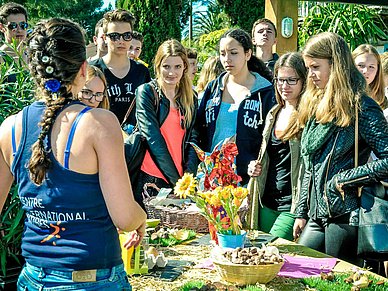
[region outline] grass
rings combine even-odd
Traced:
[[[196,232],[192,230],[187,230],[189,231],[189,235],[187,239],[183,241],[175,238],[171,235],[170,234],[168,239],[160,238],[156,240],[153,240],[149,239],[149,242],[152,244],[159,244],[164,247],[171,246],[182,243],[183,242],[192,239],[196,237]]]
[[[187,283],[175,291],[188,291],[195,287],[201,288],[201,287],[206,284],[202,281],[192,281]],[[263,291],[263,289],[259,287],[249,285],[243,288],[237,288],[240,290],[259,291]]]
[[[343,280],[351,275],[353,273],[349,273],[341,274],[335,273],[335,278],[333,281],[323,280],[320,278],[304,278],[300,280],[311,288],[313,288],[322,291],[350,291],[353,284],[345,283]],[[373,284],[370,286],[361,290],[366,291],[371,290],[375,291],[379,291],[388,290],[387,284],[382,285],[378,286],[375,283],[380,280],[368,275],[369,280],[373,280]]]

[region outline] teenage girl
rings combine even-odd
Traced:
[[[263,133],[263,140],[261,154],[258,160],[251,161],[248,167],[248,173],[252,176],[258,176],[259,192],[254,194],[262,197],[252,197],[251,209],[258,209],[260,202],[263,206],[259,211],[259,216],[251,217],[250,227],[293,241],[294,212],[298,202],[301,183],[304,172],[304,168],[300,153],[300,144],[301,130],[297,122],[297,110],[301,94],[303,93],[307,76],[307,72],[301,54],[295,52],[282,55],[277,61],[274,68],[276,91],[276,97],[278,104],[273,107],[267,116]]]

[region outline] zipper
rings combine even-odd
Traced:
[[[311,172],[310,174],[308,186],[307,195],[308,195],[307,198],[307,205],[310,210],[310,194],[311,184],[312,178],[313,176]]]
[[[334,142],[332,150],[330,154],[328,163],[326,172],[324,188],[324,200],[326,201],[328,213],[330,218],[332,218],[332,216],[330,210],[327,193],[327,184],[328,176],[330,165],[331,160],[335,147],[339,134],[339,132],[337,132],[337,135]]]
[[[342,196],[343,200],[344,200],[344,190],[343,192],[342,188],[344,185],[368,179],[370,178],[368,174],[367,176],[356,178],[352,180],[347,181],[343,183],[337,183],[340,189],[341,189],[340,192]],[[363,186],[357,188],[358,193],[358,197],[362,196],[361,195],[361,191]]]
[[[371,178],[369,176],[368,174],[367,176],[356,178],[352,180],[351,180],[341,183],[342,186],[348,184],[355,182],[361,181],[367,179]]]

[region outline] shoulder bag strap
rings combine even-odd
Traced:
[[[150,83],[149,83],[151,87],[153,90],[155,99],[156,113],[158,113],[159,109],[160,96],[159,95],[157,92],[155,87],[151,81]]]
[[[133,100],[130,105],[130,106],[127,111],[125,116],[121,124],[121,128],[124,125],[128,118],[135,105],[136,99],[136,95]]]
[[[135,105],[136,101],[136,95],[135,97],[131,103],[124,118],[122,123],[121,124],[121,128],[124,125],[133,109]],[[156,112],[158,112],[159,108],[159,97],[154,86],[153,86],[151,82],[150,81],[150,85],[153,90],[155,98]],[[137,125],[136,123],[135,128]]]
[[[359,155],[358,157],[359,147],[358,143],[359,135],[359,123],[358,114],[358,110],[356,107],[355,117],[356,115],[355,124],[355,157],[354,164],[355,168],[358,167],[358,161]],[[361,196],[362,188],[363,187],[358,187],[358,194],[359,198]]]

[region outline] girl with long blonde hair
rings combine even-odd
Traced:
[[[384,87],[384,79],[382,69],[382,64],[381,60],[380,55],[376,49],[372,45],[368,44],[362,44],[353,51],[352,56],[358,69],[364,76],[366,80],[367,84],[367,91],[368,95],[374,99],[380,106],[383,110],[387,109],[388,105],[388,101],[385,96]]]
[[[357,242],[359,201],[357,188],[363,185],[388,178],[388,126],[381,109],[376,102],[365,94],[366,82],[354,63],[349,47],[343,38],[334,33],[324,32],[310,38],[303,50],[304,62],[309,71],[306,90],[299,105],[299,125],[304,128],[301,141],[301,153],[306,168],[297,208],[295,213],[294,238],[299,238],[298,243],[357,264],[362,263],[357,258]],[[356,114],[358,115],[359,149],[358,167],[355,168],[355,124]],[[372,149],[379,160],[366,164]]]
[[[189,65],[186,50],[179,41],[172,39],[164,42],[158,49],[154,63],[154,70],[156,74],[156,80],[138,87],[136,94],[136,116],[140,132],[146,139],[148,147],[134,192],[136,201],[144,207],[141,195],[144,183],[154,182],[158,188],[172,188],[184,172],[196,173],[197,164],[197,156],[194,149],[188,142],[196,142],[197,135],[193,129],[197,111],[197,101],[194,94],[188,72]]]

